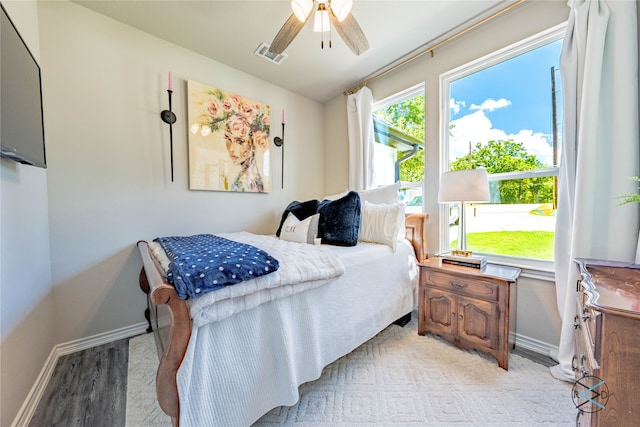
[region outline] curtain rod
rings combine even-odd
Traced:
[[[369,83],[369,82],[379,78],[413,61],[427,53],[430,53],[432,58],[434,55],[434,50],[464,34],[482,25],[500,15],[525,2],[527,0],[519,0],[506,7],[495,12],[489,16],[465,28],[437,43],[408,58],[384,71],[381,72],[365,80],[353,87],[343,92],[343,95],[349,95],[354,93]]]

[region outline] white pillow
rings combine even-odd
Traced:
[[[358,191],[362,202],[367,201],[374,204],[395,204],[400,202],[399,195],[400,185],[400,181],[398,181],[391,185],[381,187],[369,190]]]
[[[404,238],[404,205],[398,203],[392,204],[374,204],[365,200],[362,203],[361,216],[361,221],[358,240],[365,242],[371,242],[389,245],[395,252],[396,243],[399,239]]]
[[[349,190],[345,190],[344,192],[339,193],[330,195],[326,195],[323,200],[328,200],[332,201],[340,199],[347,195],[349,192]]]
[[[292,213],[290,212],[282,226],[280,235],[280,239],[288,241],[313,244],[314,243],[314,239],[317,233],[319,218],[319,214],[313,215],[301,221]]]

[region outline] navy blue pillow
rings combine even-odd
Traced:
[[[282,226],[290,212],[294,214],[297,219],[301,221],[317,213],[320,202],[317,200],[310,200],[305,202],[293,201],[286,207],[281,219],[280,224],[275,234],[279,237],[281,232]]]
[[[323,200],[320,204],[318,210],[319,216],[318,237],[322,237],[322,243],[341,246],[355,246],[358,241],[358,237],[361,214],[361,201],[358,193],[354,191],[350,191],[346,196],[336,200]]]

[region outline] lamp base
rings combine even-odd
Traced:
[[[461,257],[469,257],[473,255],[472,251],[466,250],[452,250],[451,253],[451,255]]]

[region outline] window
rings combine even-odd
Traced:
[[[377,186],[392,184],[398,180],[402,181],[401,195],[407,204],[407,212],[422,212],[422,185],[424,174],[424,85],[420,84],[373,104],[374,134],[375,138],[374,151],[374,181]]]
[[[564,24],[454,70],[441,76],[441,102],[443,114],[441,125],[441,171],[484,167],[489,173],[491,200],[488,204],[478,204],[466,207],[467,249],[492,257],[512,257],[516,263],[525,264],[552,262],[557,201],[557,182],[562,111],[559,63]],[[441,205],[440,248],[444,251],[457,246],[457,205]]]

